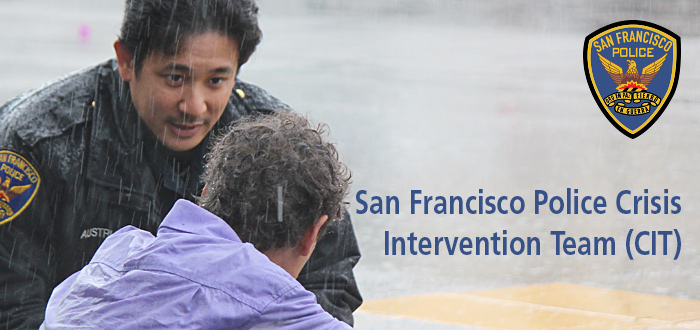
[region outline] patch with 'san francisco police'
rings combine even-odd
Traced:
[[[677,86],[680,67],[680,37],[669,30],[655,24],[642,21],[630,20],[610,24],[588,35],[585,40],[583,59],[585,71],[590,89],[600,109],[613,126],[630,138],[636,138],[652,126],[658,119],[669,104]]]
[[[0,225],[8,223],[20,214],[31,203],[37,192],[41,181],[40,177],[33,165],[20,155],[14,152],[6,150],[0,150]]]

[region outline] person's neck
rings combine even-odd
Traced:
[[[274,263],[282,268],[295,278],[297,278],[303,267],[308,260],[308,256],[303,256],[299,253],[297,245],[296,247],[270,249],[262,252],[264,254]]]

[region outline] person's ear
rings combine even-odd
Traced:
[[[323,225],[328,219],[328,215],[322,215],[314,224],[305,231],[300,244],[301,249],[300,254],[303,256],[309,256],[314,250],[318,235],[320,229]]]
[[[135,78],[135,66],[134,57],[132,53],[128,51],[126,47],[118,40],[114,42],[114,47],[116,55],[119,68],[119,73],[124,81],[128,82]]]

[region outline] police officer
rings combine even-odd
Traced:
[[[193,200],[202,190],[198,182],[210,136],[236,119],[246,116],[275,111],[292,111],[289,107],[258,87],[238,80],[237,72],[254,51],[262,36],[257,21],[257,7],[253,0],[127,0],[124,19],[115,48],[117,58],[59,79],[19,96],[0,107],[0,328],[37,328],[42,322],[47,299],[56,285],[88,262],[106,236],[125,225],[132,225],[155,233],[163,217],[178,198]],[[342,220],[333,222],[298,279],[305,287],[315,293],[320,304],[335,317],[352,325],[352,313],[362,302],[351,270],[361,256],[348,214]]]

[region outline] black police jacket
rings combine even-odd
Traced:
[[[155,233],[166,212],[157,197],[157,181],[144,156],[143,128],[128,98],[128,87],[119,76],[116,61],[110,61],[66,76],[19,96],[0,107],[0,152],[20,155],[37,170],[40,179],[34,197],[13,213],[12,220],[0,225],[0,329],[38,328],[43,320],[46,303],[54,287],[67,277],[87,264],[105,237],[125,225],[131,225]],[[339,319],[352,324],[352,313],[362,302],[352,271],[360,256],[356,238],[347,213],[344,218],[331,224],[298,279],[306,288],[315,293],[323,308]],[[290,111],[289,107],[256,86],[239,81],[217,126],[222,127],[236,119],[255,112]],[[0,183],[8,175],[0,170]],[[10,219],[6,213],[0,221]]]

